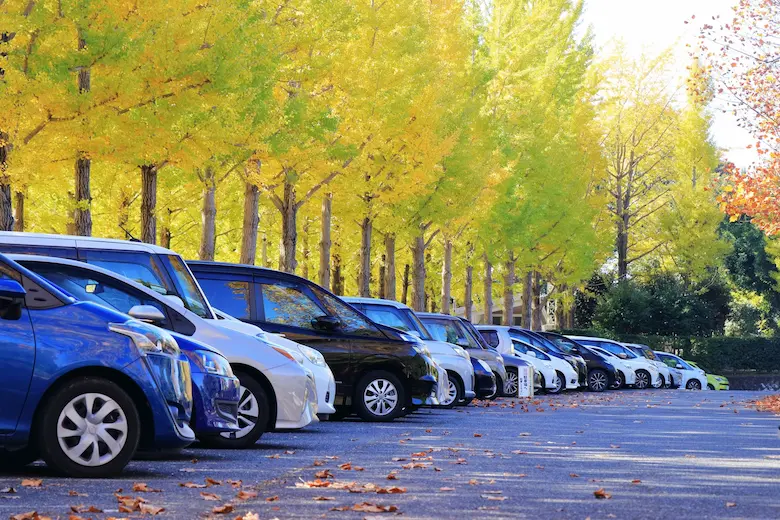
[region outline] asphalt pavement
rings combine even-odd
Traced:
[[[602,519],[713,518],[780,519],[780,417],[751,410],[744,403],[764,394],[752,392],[699,392],[672,390],[622,391],[597,394],[576,392],[560,396],[541,396],[533,400],[507,399],[456,410],[425,410],[390,424],[368,424],[355,419],[319,423],[301,431],[266,434],[253,450],[236,451],[188,449],[180,453],[147,456],[133,462],[119,479],[91,480],[63,479],[51,474],[41,463],[14,475],[0,474],[0,519],[31,511],[54,518],[124,518],[140,516],[140,497],[148,514],[161,507],[158,518],[256,518],[329,518],[465,518]],[[117,494],[126,508],[137,510],[131,513],[120,512]]]

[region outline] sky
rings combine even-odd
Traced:
[[[628,52],[637,59],[642,55],[656,55],[671,47],[675,49],[675,71],[681,79],[686,75],[686,67],[689,63],[687,43],[694,44],[701,23],[712,22],[712,16],[720,15],[722,19],[731,19],[732,8],[739,0],[585,0],[584,23],[593,27],[598,49],[609,48],[610,42],[616,39],[622,40]],[[730,114],[724,114],[715,108],[712,135],[715,142],[723,151],[723,155],[738,166],[746,167],[756,159],[755,151],[746,147],[755,141],[747,132],[737,126],[737,120]],[[690,20],[694,14],[696,19]]]

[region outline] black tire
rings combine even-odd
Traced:
[[[506,385],[514,385],[514,391],[510,391],[505,387],[502,395],[509,397],[517,397],[519,388],[519,371],[515,368],[507,368],[507,380],[505,384]]]
[[[240,436],[236,434],[231,435],[227,434],[204,436],[200,441],[206,446],[221,449],[245,449],[254,445],[269,428],[270,413],[271,405],[269,398],[262,384],[253,377],[243,372],[235,372],[236,377],[240,380],[239,421],[239,427],[248,428],[254,421],[254,426]]]
[[[686,384],[686,389],[693,390],[701,390],[702,388],[700,381],[696,379],[691,379],[693,380],[689,380]]]
[[[448,392],[455,390],[454,391],[455,397],[450,404],[441,404],[441,408],[451,409],[459,403],[464,400],[464,389],[459,377],[453,372],[448,372],[448,376],[450,388],[449,387]]]
[[[610,385],[610,389],[619,389],[624,386],[625,380],[623,373],[619,370],[617,370],[617,375],[612,385]]]
[[[609,378],[607,372],[603,370],[599,369],[594,369],[589,372],[588,377],[588,389],[593,392],[602,392],[606,390],[609,386]]]
[[[365,421],[378,422],[386,422],[391,421],[401,416],[406,405],[406,394],[405,389],[398,377],[388,371],[379,370],[366,373],[360,380],[356,388],[353,403],[353,407],[358,416]],[[377,392],[384,397],[373,401],[376,407],[372,409],[372,404],[366,404]],[[387,405],[391,408],[382,408]]]
[[[10,452],[0,451],[0,471],[17,470],[26,466],[39,459],[40,457],[37,449],[31,446],[28,446],[20,450]]]
[[[42,457],[49,467],[58,472],[76,478],[101,478],[115,475],[121,472],[134,456],[139,442],[141,425],[137,408],[131,397],[118,385],[106,379],[89,377],[73,380],[57,391],[48,401],[38,416],[37,429],[37,443]],[[58,429],[62,420],[66,428],[75,432],[75,423],[68,418],[61,416],[68,407],[80,410],[83,404],[80,400],[89,394],[96,394],[107,397],[118,406],[117,410],[108,413],[98,426],[110,424],[119,424],[123,414],[126,431],[122,433],[116,428],[109,429],[117,436],[105,433],[117,442],[116,452],[113,458],[102,464],[93,466],[79,463],[67,455],[58,436]],[[99,456],[104,456],[111,448],[96,433],[91,432],[96,440],[80,454],[80,458],[92,457],[97,448]],[[78,445],[77,439],[86,440],[86,437],[76,435],[62,439],[62,443],[72,448]],[[101,398],[94,400],[91,411],[84,408],[84,418],[95,412],[95,405],[101,406]],[[87,418],[88,427],[93,429],[96,425]]]
[[[557,380],[558,382],[557,386],[553,389],[548,389],[548,393],[553,394],[558,394],[562,393],[565,388],[566,384],[566,380],[564,375],[560,371],[556,371]]]
[[[494,400],[503,394],[504,383],[500,376],[495,372],[493,372],[495,379],[496,383],[495,388],[495,392],[485,397],[484,399],[489,400]]]
[[[637,370],[636,373],[636,377],[634,387],[641,390],[648,389],[651,385],[651,376],[647,371],[643,370]]]
[[[708,383],[707,387],[709,391],[710,390],[714,390],[713,391],[715,390],[714,386]]]

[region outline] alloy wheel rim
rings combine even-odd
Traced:
[[[454,402],[457,396],[457,388],[454,382],[450,378],[445,394],[445,399],[441,404],[445,406],[449,405]]]
[[[240,385],[239,390],[240,396],[237,415],[238,423],[241,430],[234,432],[224,432],[220,434],[223,437],[231,439],[236,438],[242,438],[249,434],[256,426],[259,416],[259,405],[256,396],[246,387]]]
[[[379,416],[385,416],[390,414],[396,409],[398,402],[398,392],[394,384],[386,379],[377,379],[370,382],[364,391],[363,396],[364,404],[372,414]]]
[[[104,465],[112,461],[121,453],[127,442],[128,424],[125,412],[115,400],[103,394],[97,393],[85,393],[74,398],[62,409],[57,422],[57,436],[60,447],[65,455],[72,461],[82,466],[95,467]]]
[[[616,376],[615,381],[612,387],[616,389],[621,387],[623,383],[623,379],[622,374],[618,373]]]
[[[600,372],[596,372],[591,374],[591,386],[593,390],[600,391],[605,389],[607,383],[606,378],[604,374]]]
[[[636,374],[636,386],[640,389],[645,389],[648,385],[648,383],[647,376],[642,372]]]
[[[692,380],[688,383],[688,387],[689,389],[698,390],[702,387],[701,386],[698,380]]]
[[[555,388],[555,392],[558,393],[562,391],[563,387],[563,382],[560,376],[556,375],[555,384],[556,384]]]
[[[507,376],[506,387],[506,393],[510,395],[515,395],[518,391],[518,375],[513,372],[508,372]]]

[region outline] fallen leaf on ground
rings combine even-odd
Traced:
[[[82,493],[72,490],[68,492],[68,495],[74,497],[86,497],[89,495],[86,493]],[[3,490],[0,490],[0,494],[2,491]]]
[[[578,474],[574,473],[570,473],[570,477],[574,478],[578,478],[579,476]]]
[[[725,506],[730,508],[731,507],[736,507],[737,504],[734,502],[726,502]]]
[[[221,506],[216,506],[212,509],[212,513],[215,514],[228,514],[234,511],[234,506],[231,504],[225,504]]]
[[[188,482],[184,483],[180,483],[179,485],[180,487],[189,488],[205,488],[208,486],[205,484],[200,484],[192,482]]]
[[[216,480],[209,477],[206,477],[204,480],[207,485],[207,487],[216,486],[220,486],[222,483],[222,481]]]
[[[266,458],[271,459],[279,459],[280,457],[280,455],[278,454],[272,454],[274,455],[270,455],[266,456]]]
[[[102,510],[94,506],[89,506],[80,505],[76,506],[70,506],[71,511],[75,513],[102,513]]]
[[[165,511],[165,507],[158,507],[150,505],[151,504],[141,503],[139,506],[139,511],[144,515],[148,515],[155,516]]]
[[[379,488],[377,491],[378,494],[399,494],[406,493],[407,489],[406,488],[396,487],[391,487],[389,488]]]
[[[291,455],[295,454],[295,450],[287,450],[283,453],[286,455]]]
[[[640,484],[642,481],[639,479],[634,479],[630,482],[632,482],[632,484]]]
[[[508,497],[503,496],[485,495],[481,495],[481,497],[488,500],[497,501],[502,501],[507,500]]]
[[[313,463],[314,466],[316,467],[321,466],[325,464],[325,462],[319,460],[315,460]]]
[[[242,517],[237,517],[233,520],[260,520],[259,515],[255,514],[257,513],[250,512],[248,513]]]
[[[162,491],[159,489],[154,489],[149,487],[148,484],[144,483],[134,483],[132,488],[134,492],[147,492],[158,493]]]
[[[258,496],[258,493],[250,491],[239,491],[239,492],[236,496],[237,499],[243,501],[255,498]]]
[[[474,433],[473,436],[476,438],[482,437],[483,435],[478,433]]]
[[[322,470],[315,473],[315,477],[318,479],[336,478],[335,477],[328,469],[324,469],[326,470]]]
[[[269,497],[268,497],[264,500],[267,502],[274,502],[279,500],[279,496],[277,495]]]
[[[331,508],[330,510],[333,511],[347,511],[351,509],[351,507],[346,505],[342,506],[336,506]]]
[[[335,497],[317,496],[312,498],[314,499],[312,500],[319,501],[331,501],[335,500]]]
[[[398,480],[398,478],[395,472],[392,472],[388,474],[386,478],[388,480]]]
[[[32,511],[28,512],[22,513],[10,516],[10,520],[50,520],[50,517],[47,517],[38,515],[37,511]]]
[[[444,492],[448,492],[455,491],[455,488],[449,487],[441,487],[440,486],[439,491]]]
[[[0,488],[0,494],[14,494],[16,493],[16,489],[12,487],[7,487],[5,488]]]
[[[209,501],[218,501],[222,500],[220,496],[213,493],[205,492],[201,492],[200,495],[204,500]]]
[[[600,499],[609,499],[611,498],[611,494],[607,493],[604,489],[605,488],[599,488],[598,490],[594,491],[593,495],[594,494],[595,498]]]
[[[39,479],[25,479],[21,481],[21,486],[26,487],[41,487],[43,482],[43,480]]]
[[[365,503],[356,504],[350,508],[354,511],[361,512],[376,513],[391,512],[395,512],[399,509],[395,506],[391,505],[388,506],[375,504],[364,502]]]

